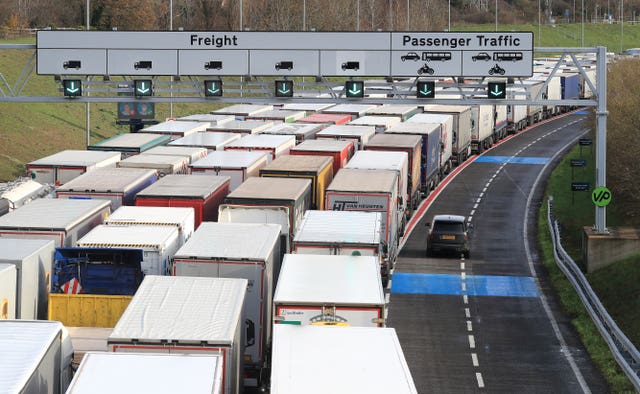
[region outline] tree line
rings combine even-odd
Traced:
[[[449,24],[478,23],[493,23],[496,17],[501,24],[537,23],[540,15],[543,23],[580,22],[582,16],[580,8],[583,3],[572,0],[343,0],[123,0],[1,0],[0,5],[0,26],[5,34],[23,29],[52,28],[64,28],[81,29],[86,27],[87,5],[90,28],[98,30],[179,30],[286,30],[348,31],[403,30],[428,31],[446,30]],[[640,8],[640,0],[626,0],[622,8],[622,0],[598,0],[586,2],[584,13],[586,20],[601,19],[610,14],[614,20],[619,19],[620,11],[624,10],[625,20],[635,20]]]

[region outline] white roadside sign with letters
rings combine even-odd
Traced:
[[[186,32],[46,31],[37,32],[37,73],[44,75],[267,75],[278,76],[338,76],[433,77],[496,76],[511,77],[532,75],[533,32],[268,32]]]

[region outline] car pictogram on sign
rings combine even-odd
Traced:
[[[472,59],[474,62],[479,60],[484,61],[489,61],[491,60],[491,56],[486,52],[480,52],[473,56],[472,55]]]
[[[401,56],[401,59],[403,62],[407,60],[419,61],[420,59],[420,55],[419,55],[415,52],[410,52],[406,54]]]

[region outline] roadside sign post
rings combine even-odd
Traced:
[[[584,168],[586,165],[586,160],[584,159],[571,159],[570,162],[571,172],[571,176],[572,182],[574,179],[574,168],[577,167]]]
[[[575,192],[582,192],[589,191],[590,187],[590,183],[588,182],[573,182],[571,183],[572,197],[572,205],[574,204],[574,200]]]

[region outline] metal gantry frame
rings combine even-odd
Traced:
[[[353,78],[313,76],[309,78],[293,77],[297,93],[291,98],[276,98],[274,92],[274,82],[288,77],[256,76],[223,77],[224,93],[223,97],[204,97],[204,80],[211,78],[200,76],[135,76],[95,76],[61,75],[54,78],[59,82],[64,79],[81,79],[85,95],[75,98],[65,98],[60,87],[60,96],[26,96],[21,93],[35,72],[36,56],[36,44],[0,44],[0,49],[17,49],[33,51],[17,80],[11,86],[0,69],[0,102],[66,102],[70,101],[92,103],[114,103],[132,100],[133,90],[132,79],[154,79],[154,96],[138,99],[150,102],[185,103],[195,102],[206,103],[286,103],[295,102],[324,103],[328,101],[338,103],[477,105],[531,105],[596,107],[596,187],[606,186],[606,122],[608,114],[606,104],[606,82],[607,60],[606,47],[584,48],[568,48],[542,47],[534,48],[534,53],[560,54],[554,67],[547,76],[542,89],[533,98],[530,86],[521,83],[523,78],[490,77],[462,80],[454,75],[448,79],[426,77],[398,78],[388,77],[377,79],[356,78],[365,81],[365,97],[357,99],[346,97],[344,82]],[[563,100],[549,100],[541,95],[562,65],[575,67],[593,94],[593,98]],[[507,86],[520,86],[526,89],[526,96],[518,99],[512,94],[508,94],[506,99],[486,99],[486,80],[507,81]],[[417,99],[416,94],[418,80],[435,80],[438,90],[434,99]],[[596,66],[596,81],[591,80],[576,54],[595,54]],[[608,233],[606,226],[606,207],[596,207],[594,228],[597,233]],[[87,121],[87,138],[89,138],[89,125]],[[132,93],[128,97],[117,94]]]

